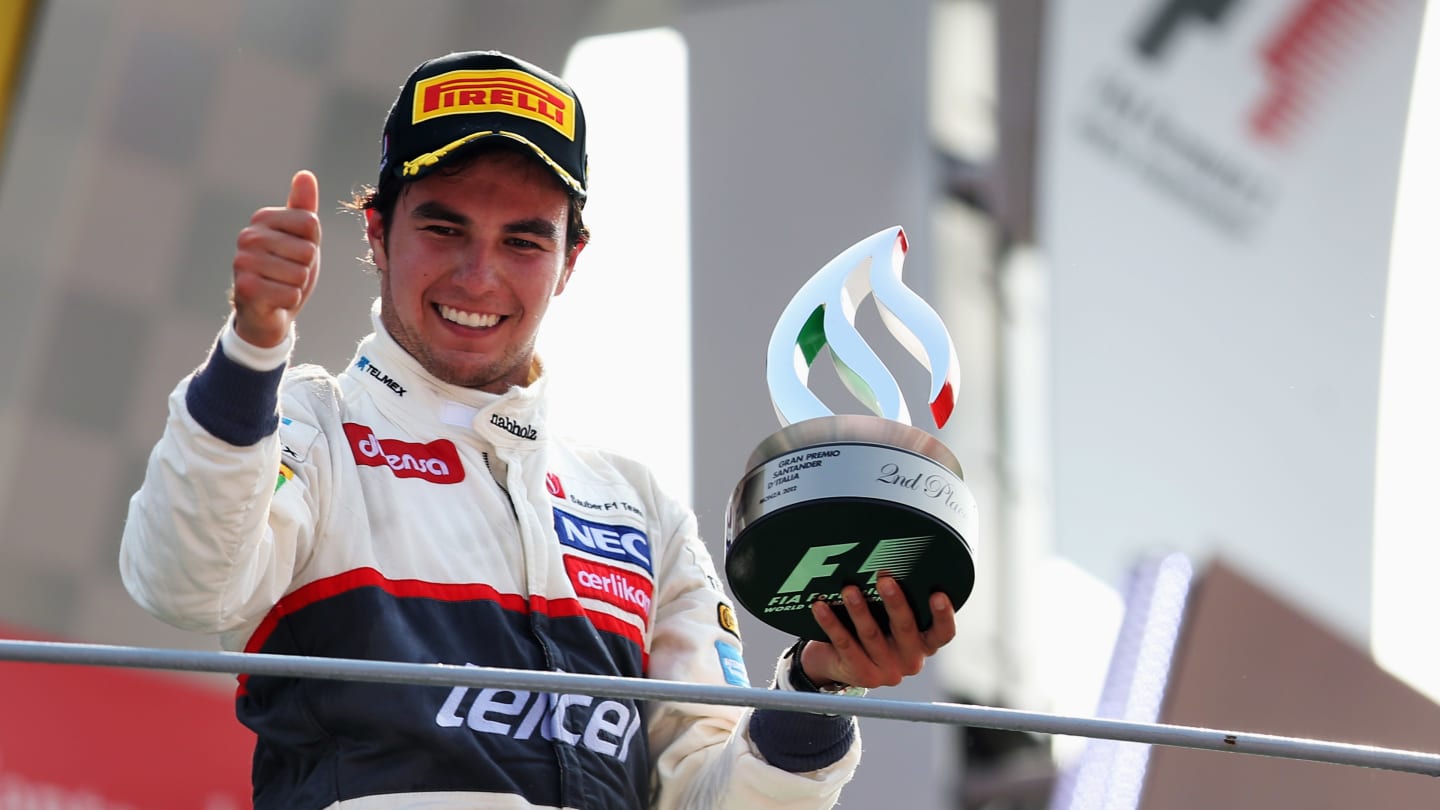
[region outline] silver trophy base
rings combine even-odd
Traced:
[[[888,419],[861,415],[835,415],[794,423],[767,437],[750,456],[747,472],[733,492],[727,509],[725,571],[736,599],[754,616],[783,632],[818,641],[828,639],[810,612],[816,600],[840,606],[842,586],[853,583],[861,588],[880,627],[888,629],[888,617],[875,586],[878,574],[889,573],[899,581],[922,630],[932,625],[928,596],[943,590],[957,611],[973,590],[975,573],[972,543],[977,531],[976,507],[957,460],[944,444],[923,430]],[[849,628],[848,615],[839,607],[838,614]]]

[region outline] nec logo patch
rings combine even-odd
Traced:
[[[564,555],[565,567],[578,596],[598,599],[640,617],[648,625],[653,595],[653,584],[645,577],[630,571],[568,555]]]
[[[648,573],[653,573],[650,546],[644,533],[634,528],[622,525],[616,526],[597,523],[571,515],[555,508],[553,512],[556,532],[562,544],[587,553],[640,566]]]
[[[354,423],[344,423],[343,428],[357,463],[366,466],[388,467],[397,478],[420,478],[435,484],[455,484],[464,480],[464,471],[455,445],[450,440],[438,440],[425,444],[413,443],[395,439],[378,439],[370,427]]]

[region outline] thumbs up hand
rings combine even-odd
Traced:
[[[235,309],[235,327],[240,338],[263,349],[277,346],[285,340],[296,317],[314,288],[319,273],[321,228],[318,213],[318,183],[314,174],[303,169],[293,176],[286,206],[260,208],[239,235],[233,266],[232,302]]]

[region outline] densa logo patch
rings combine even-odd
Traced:
[[[644,533],[632,527],[601,524],[571,515],[558,509],[553,509],[555,528],[561,543],[572,548],[613,560],[628,562],[642,567],[646,572],[653,573],[650,548]]]
[[[388,467],[398,478],[419,478],[438,484],[455,484],[464,480],[464,471],[456,448],[450,440],[438,440],[425,444],[413,443],[395,439],[378,439],[370,427],[353,423],[345,423],[343,427],[357,463],[367,466]]]
[[[645,577],[630,571],[565,554],[564,560],[566,569],[578,596],[599,599],[640,617],[647,625],[653,594],[653,584]]]

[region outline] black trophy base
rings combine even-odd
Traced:
[[[956,611],[968,598],[974,586],[975,566],[967,544],[960,535],[925,512],[893,502],[841,497],[813,500],[783,508],[752,523],[730,546],[724,567],[736,599],[754,616],[787,634],[819,641],[829,640],[811,613],[816,601],[828,602],[848,631],[855,631],[840,590],[847,585],[858,585],[878,626],[888,633],[889,617],[876,587],[879,573],[894,574],[922,631],[934,623],[928,600],[936,591],[945,593]]]
[[[734,490],[727,510],[725,571],[735,597],[748,612],[783,632],[818,641],[828,640],[811,613],[816,601],[829,602],[848,629],[854,629],[842,601],[842,587],[853,584],[860,587],[879,626],[888,630],[889,618],[876,587],[879,574],[890,573],[901,586],[922,630],[932,626],[929,598],[936,592],[945,592],[956,611],[970,597],[975,578],[976,505],[953,454],[935,438],[914,427],[876,417],[838,414],[792,424],[767,438],[751,455],[748,471]]]

